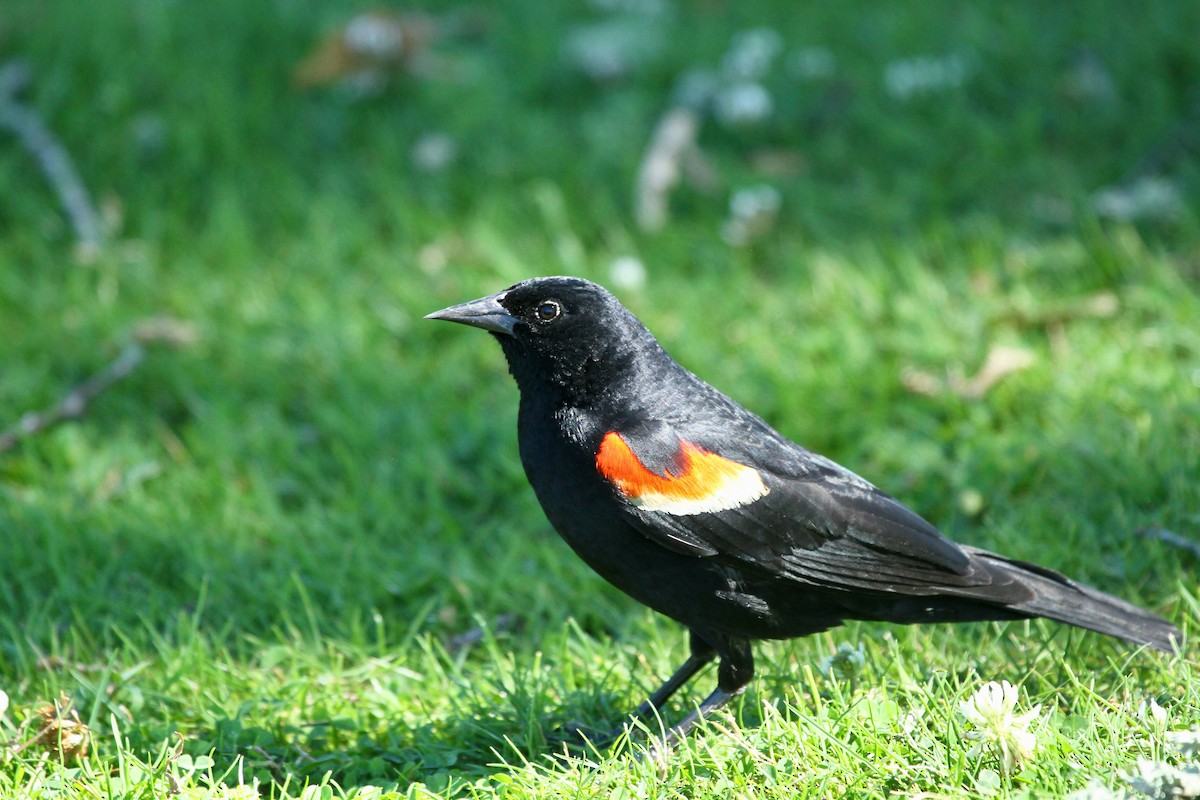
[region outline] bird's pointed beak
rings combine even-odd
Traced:
[[[512,315],[500,303],[506,292],[501,292],[496,294],[465,303],[449,307],[426,315],[424,319],[444,320],[469,325],[493,332],[513,335],[513,329],[519,318]]]

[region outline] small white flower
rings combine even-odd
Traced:
[[[866,660],[862,645],[853,646],[846,642],[841,642],[834,654],[818,661],[818,669],[822,675],[844,678],[851,677],[861,670]]]
[[[610,281],[619,288],[629,290],[639,290],[645,287],[646,279],[646,269],[642,261],[632,256],[623,256],[614,260],[609,268]]]
[[[440,172],[452,164],[457,158],[457,146],[454,139],[448,135],[441,133],[429,133],[420,137],[415,144],[412,151],[412,159],[415,166],[423,172],[432,173]]]
[[[921,728],[926,713],[926,709],[922,707],[914,707],[905,713],[901,719],[899,725],[901,733],[907,735],[911,735]]]
[[[779,209],[781,202],[780,193],[773,187],[765,183],[739,190],[733,194],[730,200],[730,212],[732,217],[745,220],[752,219],[762,214],[775,214]]]
[[[1184,207],[1182,194],[1177,185],[1170,180],[1162,177],[1147,176],[1125,185],[1116,185],[1105,188],[1092,195],[1092,206],[1099,216],[1124,221],[1143,219],[1170,219],[1179,215]]]
[[[1167,741],[1171,749],[1183,756],[1192,757],[1200,756],[1200,729],[1182,731],[1174,731],[1167,733]]]
[[[407,44],[404,29],[398,20],[387,14],[368,12],[355,17],[349,21],[343,29],[342,36],[344,43],[353,53],[383,59],[394,59],[403,52]]]
[[[763,184],[736,191],[730,199],[730,217],[721,225],[721,234],[727,243],[736,246],[743,246],[767,233],[774,227],[781,204],[780,192],[771,186]]]
[[[771,116],[774,110],[774,102],[772,96],[762,84],[754,81],[741,81],[727,85],[719,90],[713,99],[715,116],[723,124],[730,127],[741,127],[761,123]]]
[[[1152,697],[1149,701],[1143,701],[1139,706],[1136,716],[1140,719],[1152,722],[1155,726],[1162,727],[1166,725],[1168,718],[1167,711],[1155,701]]]
[[[775,60],[783,50],[783,37],[775,30],[768,28],[760,28],[740,32],[735,36],[722,62],[722,72],[732,80],[756,80],[765,77],[770,71]]]
[[[617,16],[605,21],[577,27],[568,34],[563,43],[563,52],[565,59],[595,82],[608,83],[625,78],[655,58],[662,50],[664,42],[660,27],[651,20],[634,17]]]
[[[1082,789],[1074,791],[1066,796],[1064,800],[1125,800],[1127,796],[1124,792],[1119,793],[1097,781],[1093,781]]]
[[[1010,772],[1033,755],[1037,747],[1036,737],[1027,727],[1039,717],[1041,709],[1039,705],[1022,714],[1016,714],[1015,710],[1019,700],[1019,690],[1006,681],[986,683],[959,706],[960,713],[977,729],[965,734],[968,739],[990,742],[997,749],[1003,770]]]
[[[1133,772],[1125,776],[1133,789],[1141,795],[1154,798],[1193,798],[1200,797],[1200,766],[1193,764],[1186,764],[1178,767],[1165,762],[1157,762],[1140,757]]]

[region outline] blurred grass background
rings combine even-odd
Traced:
[[[611,723],[682,656],[681,633],[601,583],[556,539],[526,485],[515,450],[515,390],[492,343],[420,316],[535,275],[572,273],[610,285],[681,361],[794,438],[864,474],[958,538],[1052,566],[1195,626],[1196,554],[1137,534],[1158,528],[1200,541],[1200,228],[1195,207],[1200,191],[1200,6],[1184,3],[838,5],[627,0],[422,6],[446,34],[378,91],[291,88],[288,75],[320,39],[363,8],[350,2],[8,0],[0,14],[0,60],[23,59],[33,78],[21,95],[62,141],[112,229],[100,255],[81,259],[53,190],[14,136],[0,133],[0,430],[50,405],[113,359],[152,318],[195,337],[181,346],[147,343],[147,359],[78,418],[29,437],[0,457],[0,687],[11,701],[0,727],[14,742],[30,739],[35,707],[66,692],[94,732],[93,756],[69,770],[22,752],[4,764],[0,787],[38,797],[93,791],[120,766],[128,796],[151,796],[169,773],[192,793],[234,791],[187,770],[166,749],[179,733],[186,751],[282,797],[322,778],[334,793],[369,784],[419,796],[666,791],[693,797],[737,793],[976,791],[983,764],[949,755],[933,770],[915,745],[890,768],[830,763],[813,739],[753,722],[779,703],[794,729],[822,702],[854,704],[871,687],[935,681],[928,697],[946,716],[970,680],[1007,677],[1062,713],[1055,754],[998,790],[1061,794],[1133,761],[1115,742],[1145,697],[1171,708],[1173,725],[1196,726],[1198,685],[1186,664],[1126,659],[1127,647],[1046,625],[906,630],[857,625],[807,642],[762,647],[762,679],[742,705],[747,734],[792,743],[797,777],[774,785],[750,769],[722,790],[697,763],[739,764],[737,753],[686,752],[667,783],[617,757],[592,775],[534,769],[555,726],[577,718]],[[772,100],[772,113],[736,125],[706,114],[698,141],[716,179],[711,188],[679,187],[666,228],[649,234],[633,224],[633,183],[651,131],[687,74],[717,79],[745,31],[766,31],[779,50],[755,80]],[[806,686],[800,675],[843,640],[866,643],[869,675],[854,689]],[[723,238],[731,195],[763,184],[778,194],[778,217],[744,245]],[[950,375],[974,375],[996,345],[1027,350],[1033,362],[975,399],[944,388]],[[596,80],[579,42],[618,54],[619,74]],[[452,146],[449,161],[432,167],[419,156],[434,134]],[[639,261],[645,281],[613,278],[620,259]]]

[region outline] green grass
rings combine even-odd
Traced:
[[[737,703],[658,766],[618,749],[557,764],[553,732],[575,721],[612,725],[686,655],[682,631],[612,590],[576,560],[544,521],[516,459],[514,387],[488,337],[420,320],[423,314],[539,274],[574,273],[607,283],[614,258],[635,255],[647,265],[647,286],[618,292],[682,362],[798,440],[866,475],[959,539],[1043,563],[1166,614],[1194,637],[1200,627],[1196,556],[1137,534],[1157,526],[1200,541],[1200,173],[1196,166],[1199,8],[1185,3],[1100,4],[1083,13],[1042,4],[800,7],[772,2],[677,4],[666,20],[643,22],[658,48],[627,80],[596,86],[562,58],[569,31],[607,16],[589,5],[516,0],[478,14],[485,32],[438,45],[434,69],[371,98],[290,92],[286,75],[320,32],[359,6],[294,0],[193,3],[8,0],[0,20],[0,57],[28,58],[35,84],[23,95],[63,140],[94,195],[123,220],[111,246],[93,263],[78,263],[56,199],[31,159],[0,132],[0,430],[53,402],[116,357],[142,319],[169,315],[196,328],[191,346],[148,345],[147,361],[74,420],[39,433],[0,457],[0,686],[10,703],[0,715],[0,795],[30,797],[371,797],[370,785],[396,797],[719,797],[1060,796],[1096,781],[1116,787],[1138,758],[1174,760],[1165,733],[1200,727],[1194,644],[1176,660],[1047,623],[911,628],[858,624],[806,640],[758,646],[758,680]],[[681,187],[668,229],[652,236],[634,228],[629,198],[638,160],[655,119],[684,69],[717,66],[736,30],[775,27],[789,52],[823,46],[836,57],[833,76],[801,80],[780,66],[767,79],[778,114],[752,130],[706,124],[701,141],[722,182],[714,193]],[[958,705],[987,680],[1018,684],[1022,710],[1041,703],[1036,756],[1012,774],[974,746]],[[1170,177],[1183,193],[1178,216],[1127,223],[1096,217],[1091,193],[1146,174]],[[904,371],[974,374],[994,344],[1025,347],[1036,360],[977,400],[905,389]],[[718,235],[731,189],[766,181],[782,193],[779,224],[751,247],[731,248]],[[901,58],[959,54],[968,66],[964,84],[901,101],[885,91],[884,66]],[[37,710],[65,694],[93,735],[89,756],[64,766],[35,744]],[[413,169],[412,145],[432,130],[455,137],[459,159],[440,173]],[[826,677],[817,667],[843,643],[863,647],[864,662],[852,676]],[[1104,66],[1111,94],[1078,95],[1072,75],[1090,57]],[[793,151],[800,174],[782,177],[756,171],[756,152]],[[707,672],[669,708],[675,720],[711,688]],[[1098,294],[1116,298],[1112,313],[1089,312]],[[1167,711],[1165,724],[1144,712],[1152,699]]]

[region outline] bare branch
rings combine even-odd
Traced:
[[[689,108],[678,107],[668,110],[660,119],[640,164],[635,195],[637,225],[644,231],[658,231],[665,225],[668,218],[670,193],[679,180],[683,171],[688,169],[695,170],[703,161],[696,143],[700,121],[699,116]]]
[[[998,383],[1009,374],[1028,368],[1035,363],[1036,357],[1031,350],[994,344],[989,350],[984,363],[975,375],[968,377],[957,371],[951,371],[945,380],[929,372],[910,366],[903,369],[900,376],[901,382],[911,393],[934,396],[952,393],[969,400],[980,400]]]
[[[1191,554],[1195,557],[1200,558],[1200,543],[1165,528],[1156,526],[1136,531],[1138,536],[1159,541],[1167,545]]]
[[[35,110],[20,103],[16,96],[30,81],[31,73],[27,63],[15,59],[0,67],[0,127],[10,130],[27,150],[39,163],[48,180],[55,191],[75,233],[81,252],[86,256],[93,256],[102,249],[104,235],[100,218],[81,179],[75,169],[67,151],[45,124]]]
[[[106,367],[73,389],[55,406],[44,411],[26,413],[14,427],[0,435],[0,452],[8,451],[23,439],[65,420],[82,416],[91,400],[114,384],[128,375],[143,361],[145,353],[141,345],[135,343],[128,346]]]

